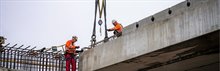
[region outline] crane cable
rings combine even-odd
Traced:
[[[105,4],[104,6],[105,0],[102,0],[102,6],[100,6],[100,1],[98,0],[99,13],[99,18],[103,17],[102,16],[102,13],[105,6]],[[100,10],[100,8],[101,8],[101,9]]]
[[[102,0],[102,4],[100,4],[100,0],[98,0],[98,4],[99,14],[99,19],[98,23],[100,27],[100,31],[98,32],[100,32],[100,36],[102,36],[101,26],[103,22],[102,23],[101,17],[102,19],[102,13],[104,8],[104,4],[105,0]],[[101,5],[101,6],[100,7],[100,5]]]
[[[96,43],[96,20],[97,8],[97,4],[98,0],[95,0],[95,15],[94,20],[93,33],[91,37],[91,47],[95,47],[92,45]]]
[[[107,31],[106,18],[106,0],[102,0],[102,4],[101,5],[99,0],[95,0],[95,16],[94,20],[93,33],[91,37],[91,47],[95,47],[92,45],[96,43],[96,23],[97,9],[98,6],[99,10],[99,19],[98,23],[100,26],[100,36],[101,34],[101,24],[103,23],[101,19],[102,17],[103,10],[104,10],[104,14],[105,28],[105,41],[108,37]]]

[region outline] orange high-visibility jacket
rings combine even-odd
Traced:
[[[65,45],[66,47],[67,52],[70,53],[75,53],[76,49],[76,47],[73,42],[72,40],[68,40]]]
[[[118,32],[122,32],[123,27],[122,26],[121,24],[117,23],[115,27],[113,28],[112,29],[112,30],[116,30]]]

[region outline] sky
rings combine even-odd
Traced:
[[[75,44],[82,47],[86,47],[91,44],[90,42],[93,29],[95,10],[95,0],[0,0],[0,36],[7,38],[6,43],[8,43],[28,46],[29,45],[33,46],[37,46],[37,49],[65,44],[66,41],[71,39],[72,35],[78,36],[78,40]],[[128,25],[138,21],[149,16],[151,16],[158,12],[162,11],[179,3],[185,0],[107,0],[106,8],[107,14],[107,27],[109,28],[113,27],[111,22],[114,18],[125,27]],[[97,22],[96,30],[97,40],[102,40],[104,37],[104,23],[101,27],[102,31],[102,36],[100,33],[100,27]],[[113,35],[110,31],[108,36]]]

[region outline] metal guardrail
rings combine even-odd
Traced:
[[[4,46],[0,47],[2,48],[0,54],[0,67],[8,68],[9,69],[13,69],[29,71],[65,71],[65,62],[63,54],[60,53],[62,52],[55,52],[57,53],[49,52],[45,52],[41,50],[33,50],[37,47],[32,47],[31,49],[31,46],[24,47],[24,45],[18,46],[17,45],[17,44],[10,46],[10,43],[9,43]]]

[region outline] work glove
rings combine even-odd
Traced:
[[[111,29],[107,29],[107,31],[111,31]]]
[[[85,51],[82,49],[80,50],[76,50],[76,53],[79,53]]]
[[[81,47],[79,46],[74,47],[77,49]]]

